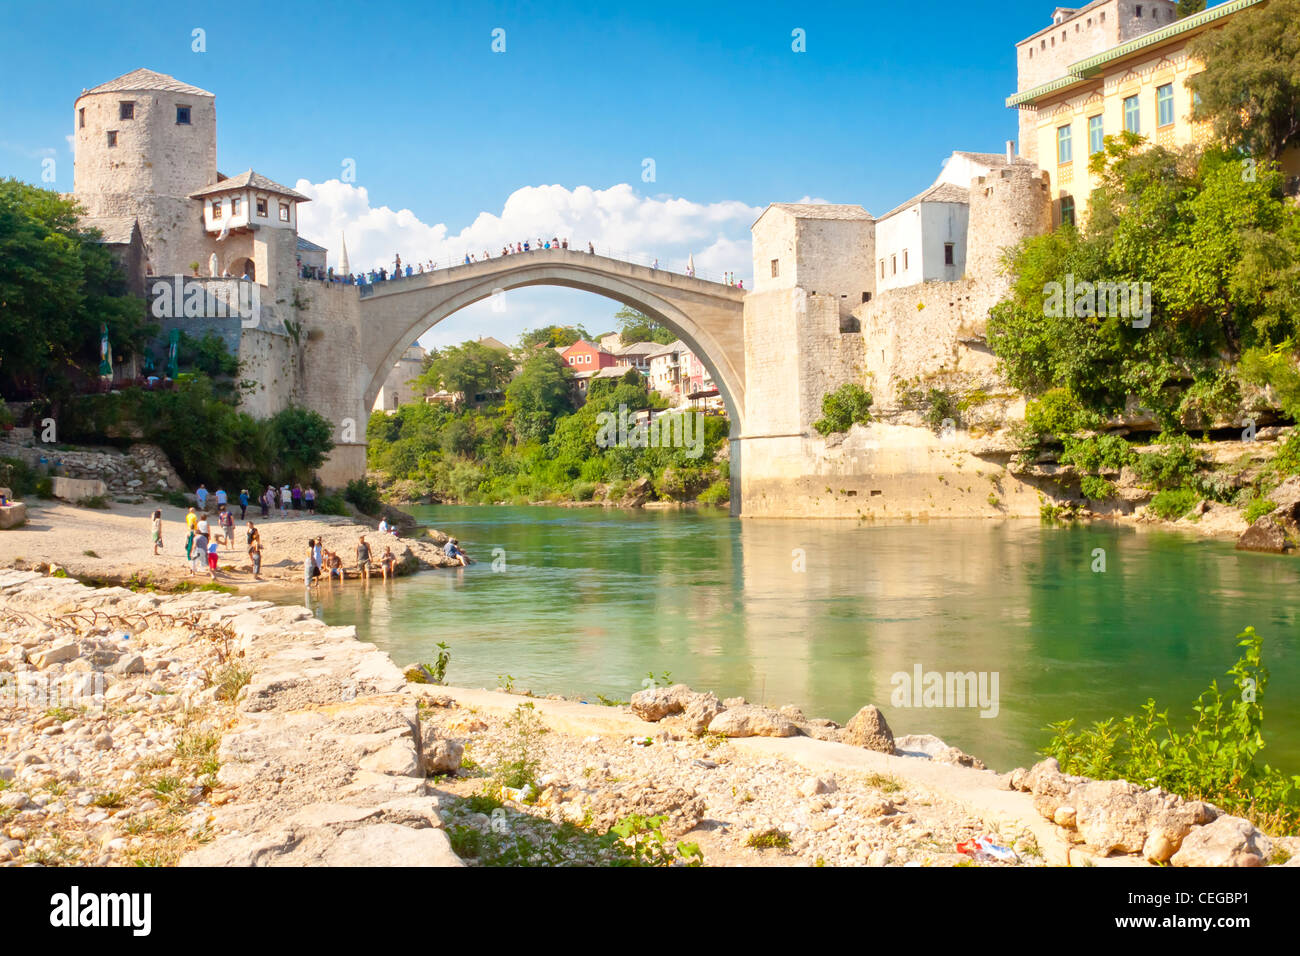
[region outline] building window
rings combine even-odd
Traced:
[[[85,107],[78,109],[79,117],[79,128],[85,128]]]
[[[176,106],[176,125],[191,125],[191,107],[187,106]]]
[[[232,217],[236,217],[240,214],[241,200],[237,197],[232,197]]]
[[[865,303],[869,302],[871,299],[871,292],[865,290],[862,294],[862,302]]]
[[[944,243],[944,264],[950,266],[954,265],[955,261],[954,257],[955,253],[955,247],[953,243]]]
[[[885,267],[885,260],[882,258],[880,261],[880,278],[884,279],[886,274]]]
[[[221,219],[223,215],[223,208],[221,200],[215,200],[211,202],[212,218],[215,220]]]
[[[771,266],[771,277],[776,278],[779,274],[779,259],[772,259],[770,264]]]
[[[1075,226],[1075,203],[1073,198],[1069,196],[1065,196],[1060,201],[1060,208],[1061,224]]]
[[[1089,118],[1088,122],[1089,140],[1089,151],[1090,155],[1098,153],[1102,151],[1104,147],[1103,118],[1100,114]]]
[[[1167,84],[1158,87],[1156,93],[1157,115],[1157,127],[1172,125],[1174,121],[1173,90],[1173,84]]]
[[[909,254],[906,248],[903,252],[903,264],[904,272],[907,272],[909,267]]]
[[[1058,164],[1064,164],[1072,162],[1072,128],[1069,124],[1058,128]]]
[[[289,223],[290,219],[290,207],[288,203],[279,203],[279,218],[281,222]]]
[[[1143,6],[1140,4],[1136,6],[1136,15],[1139,19],[1143,14]]]
[[[1133,95],[1125,98],[1123,102],[1124,124],[1125,130],[1136,134],[1140,132],[1140,118],[1139,99],[1137,95]]]
[[[134,118],[134,101],[125,101],[119,103],[119,118],[122,120],[130,120]]]
[[[268,201],[264,198],[258,198],[256,201],[256,207],[257,215],[264,218],[268,216]]]
[[[112,148],[117,146],[117,131],[107,131],[107,147]]]
[[[1100,23],[1104,23],[1105,21],[1106,16],[1105,12],[1101,12],[1100,15]]]
[[[891,254],[890,259],[890,263],[891,275],[896,275],[897,271],[896,255]]]

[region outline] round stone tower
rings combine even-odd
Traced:
[[[203,228],[201,203],[189,198],[190,193],[216,182],[216,123],[214,94],[153,71],[141,68],[81,94],[76,101],[74,117],[75,142],[74,195],[91,217],[133,217],[139,220],[152,274],[188,273],[191,261],[207,262],[209,244]]]
[[[1018,163],[994,167],[987,175],[972,178],[969,193],[968,245],[965,272],[967,277],[991,277],[999,272],[1003,251],[1027,237],[1046,233],[1052,227],[1051,203],[1047,173],[1030,164]]]

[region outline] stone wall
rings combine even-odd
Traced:
[[[133,445],[125,452],[115,449],[89,449],[67,450],[9,439],[0,440],[0,457],[19,458],[35,468],[47,467],[51,473],[73,478],[103,481],[110,496],[129,495],[184,489],[184,485],[164,453],[156,446],[142,443]]]
[[[365,473],[365,434],[369,411],[362,401],[372,373],[362,359],[360,298],[357,286],[302,280],[296,284],[296,297],[301,306],[297,311],[301,324],[301,373],[293,395],[296,402],[318,412],[331,422],[335,447],[317,474],[326,487],[338,487]]]

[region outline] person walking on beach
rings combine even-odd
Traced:
[[[224,506],[228,504],[228,497],[224,488],[219,487],[215,494],[217,505],[219,510]]]
[[[207,548],[207,560],[209,575],[214,581],[218,563],[218,543],[215,537],[210,539]]]
[[[194,507],[191,506],[188,510],[185,520],[188,529],[192,532],[196,529],[198,521],[198,517]]]
[[[192,526],[188,531],[185,547],[185,554],[187,562],[192,561],[193,548],[195,543],[196,531]]]
[[[293,508],[294,512],[302,510],[302,490],[299,484],[295,483],[291,489],[291,493]]]
[[[280,489],[280,509],[282,518],[287,518],[292,498],[292,490],[288,484],[283,484]]]
[[[303,501],[304,507],[308,515],[315,515],[315,502],[316,498],[314,488],[309,485],[303,492]]]
[[[160,547],[163,547],[162,532],[162,513],[160,509],[153,512],[152,521],[152,534],[153,554],[158,555]]]
[[[190,566],[190,574],[201,573],[207,569],[207,552],[208,540],[207,535],[200,532],[194,535],[193,548]]]
[[[208,497],[208,491],[203,483],[200,483],[195,493],[199,509],[201,510],[206,508],[206,501]]]
[[[227,508],[223,508],[219,516],[219,522],[223,530],[222,541],[225,546],[229,548],[234,548],[234,522],[233,513]]]
[[[357,561],[360,574],[363,579],[368,581],[370,573],[371,554],[369,545],[366,543],[365,536],[361,535],[356,549]]]
[[[250,501],[250,496],[248,491],[246,488],[241,490],[238,498],[241,510],[240,520],[245,520],[247,508]]]
[[[269,485],[266,490],[259,496],[259,503],[261,512],[261,516],[265,521],[269,516],[271,491]]]

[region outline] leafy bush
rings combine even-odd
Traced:
[[[1149,699],[1138,714],[1095,722],[1090,729],[1075,731],[1073,718],[1050,725],[1053,736],[1042,753],[1057,759],[1063,772],[1103,779],[1123,779],[1145,786],[1158,786],[1189,799],[1202,799],[1248,819],[1269,832],[1293,832],[1300,828],[1300,776],[1289,777],[1257,760],[1265,745],[1262,733],[1263,701],[1270,674],[1262,662],[1262,640],[1251,626],[1237,636],[1238,646],[1246,649],[1228,672],[1238,692],[1225,695],[1215,681],[1198,697],[1184,733],[1171,726],[1167,710],[1157,713],[1155,699]]]
[[[38,483],[43,476],[23,460],[18,458],[5,457],[0,459],[0,485],[10,488],[15,499],[21,499],[38,492]]]
[[[343,493],[344,498],[364,514],[371,515],[378,514],[382,508],[382,504],[377,485],[368,478],[363,477],[349,481]]]
[[[1026,406],[1025,423],[1036,435],[1062,437],[1090,426],[1095,417],[1088,414],[1074,394],[1067,389],[1058,387],[1047,390],[1039,398],[1029,401]]]
[[[1062,440],[1065,449],[1059,458],[1060,463],[1073,465],[1081,472],[1096,474],[1105,471],[1116,472],[1133,460],[1134,454],[1129,445],[1122,437],[1111,434],[1081,437],[1065,436]]]
[[[1259,518],[1271,512],[1277,507],[1273,501],[1263,497],[1254,497],[1245,508],[1243,514],[1244,519],[1250,524],[1254,524]]]
[[[570,492],[574,501],[589,501],[595,496],[596,485],[594,482],[581,480],[574,483]]]
[[[493,792],[502,787],[518,789],[528,785],[537,790],[537,774],[540,767],[539,750],[542,736],[548,731],[532,703],[525,703],[518,705],[504,725],[505,739],[502,746],[501,759],[495,768],[491,783]]]
[[[350,513],[346,505],[346,499],[340,495],[322,495],[317,497],[315,506],[318,513],[325,515],[348,516]]]
[[[1117,489],[1114,483],[1104,478],[1097,476],[1088,475],[1081,478],[1081,494],[1086,498],[1092,501],[1101,501],[1109,499],[1114,496]]]
[[[870,408],[873,401],[873,396],[859,385],[852,383],[847,383],[824,395],[822,401],[823,418],[814,423],[814,428],[823,436],[835,433],[847,432],[853,423],[866,424],[871,421]]]
[[[1153,512],[1159,517],[1166,520],[1177,520],[1185,514],[1200,500],[1200,496],[1194,489],[1188,488],[1165,489],[1156,494],[1152,501],[1150,506]]]
[[[1190,439],[1185,435],[1172,436],[1160,435],[1158,449],[1136,455],[1132,464],[1141,479],[1150,487],[1161,489],[1179,488],[1187,483],[1196,472],[1199,461],[1197,453]]]
[[[702,492],[698,496],[697,500],[702,504],[719,505],[729,502],[730,498],[730,484],[728,480],[719,479],[711,484]]]

